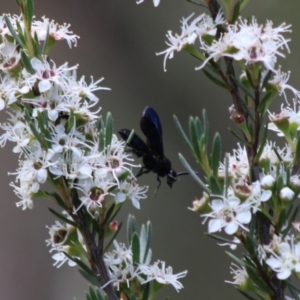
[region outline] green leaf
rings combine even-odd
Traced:
[[[294,299],[300,300],[299,297],[300,289],[293,285],[293,284],[290,280],[286,280],[285,282],[287,285],[289,290],[294,297],[295,297],[295,295],[296,293],[298,298],[296,298]]]
[[[178,119],[174,114],[173,117],[175,124],[181,135],[189,147],[192,152],[193,152],[193,148],[189,140],[189,139],[185,133]]]
[[[276,179],[276,191],[277,195],[279,195],[281,190],[284,186],[284,181],[282,175],[278,175]]]
[[[228,128],[228,131],[239,141],[243,144],[247,146],[251,147],[251,144],[247,142],[244,140],[239,136],[230,128]]]
[[[123,205],[113,205],[114,209],[115,210],[108,209],[110,210],[106,213],[105,220],[105,224],[108,226],[113,220],[119,212],[122,206]]]
[[[78,224],[69,219],[62,215],[57,212],[51,208],[48,208],[49,211],[58,218],[66,223],[70,224],[72,226],[77,228],[78,226]]]
[[[152,226],[150,221],[148,221],[146,225],[147,226],[143,225],[141,228],[140,233],[139,239],[140,237],[140,255],[141,253],[140,262],[142,263],[146,262],[146,259],[150,249],[150,246],[152,234]]]
[[[209,189],[203,181],[199,178],[195,172],[190,166],[183,156],[179,152],[179,158],[181,162],[184,167],[189,173],[190,176],[200,185],[203,190],[209,194],[210,194],[210,190]]]
[[[54,192],[50,193],[47,193],[52,197],[54,197],[58,204],[60,206],[64,209],[67,210],[67,208],[64,202],[64,201],[58,193]]]
[[[207,71],[204,69],[202,69],[203,73],[205,74],[208,79],[209,79],[215,84],[228,91],[230,90],[230,87],[229,86],[218,79],[216,78]]]
[[[207,150],[208,146],[209,129],[209,123],[207,113],[205,109],[204,108],[202,112],[203,122],[203,136],[205,140],[205,147]],[[197,123],[201,126],[200,120],[195,124],[199,125]]]
[[[98,298],[96,299],[101,300],[108,300],[108,296],[101,290],[99,288],[95,288],[96,292]]]
[[[45,111],[41,112],[38,112],[38,122],[41,133],[41,135],[43,139],[43,144],[45,148],[51,148],[51,143],[52,137],[50,132],[49,129],[47,112]]]
[[[140,263],[140,242],[139,237],[137,233],[134,233],[132,238],[131,247],[133,255],[133,263],[136,264]]]
[[[48,46],[49,38],[49,30],[50,26],[48,23],[46,35],[43,45],[41,52],[42,55],[45,55],[46,54],[46,50]]]
[[[246,69],[246,73],[247,79],[249,83],[253,90],[255,88],[254,85],[251,75],[252,74],[250,74],[248,69]]]
[[[34,12],[34,4],[33,0],[25,0],[25,17],[29,28],[31,28],[32,20]]]
[[[147,239],[146,247],[144,257],[142,262],[144,262],[145,264],[149,251],[150,251],[150,247],[152,236],[152,225],[150,221],[148,221],[146,225]]]
[[[149,295],[150,297],[150,282],[149,282],[145,284],[143,284],[141,285],[143,292],[143,296],[142,300],[148,300],[150,299]]]
[[[65,126],[66,128],[66,133],[70,133],[73,128],[75,127],[76,117],[74,113],[74,110],[71,110],[70,113],[70,115]]]
[[[235,245],[240,246],[240,244],[236,243],[231,240],[229,240],[220,236],[214,234],[208,233],[206,233],[204,234],[218,241],[226,243]]]
[[[190,120],[189,125],[190,131],[190,136],[192,144],[193,152],[193,153],[199,163],[200,162],[202,161],[201,153],[199,147],[198,141],[198,137],[199,131],[197,135],[197,133],[196,126],[194,120],[193,121],[191,117]]]
[[[222,195],[222,190],[217,179],[214,175],[211,175],[209,178],[209,186],[212,194],[215,195]]]
[[[137,233],[137,227],[136,220],[134,216],[130,214],[127,219],[127,236],[128,244],[130,245],[132,242],[133,234],[136,233]]]
[[[97,129],[98,133],[100,130],[104,130],[105,126],[104,127],[104,122],[101,115],[100,117],[99,115],[99,118],[97,124]]]
[[[295,164],[298,164],[300,161],[300,139],[298,139],[296,147],[295,155],[295,159],[294,160]]]
[[[260,90],[263,91],[263,90],[266,86],[268,84],[269,80],[273,74],[273,73],[272,71],[268,71],[265,77],[264,76],[264,80],[263,82]]]
[[[105,144],[104,137],[104,133],[102,129],[101,129],[98,134],[98,151],[101,152],[104,150]]]
[[[125,143],[125,147],[127,147],[130,143],[132,139],[133,138],[135,133],[134,130],[131,130],[131,131]]]
[[[263,117],[268,109],[271,103],[274,99],[277,94],[277,91],[267,91],[267,92],[261,100],[259,105],[258,108],[257,108],[261,115]]]
[[[27,37],[26,32],[23,31],[23,25],[22,23],[22,27],[19,21],[16,21],[17,31],[17,33],[20,39],[25,46],[27,45],[28,41]]]
[[[90,291],[86,292],[86,296],[87,300],[108,300],[108,298],[107,296],[103,291],[96,287],[90,286],[89,285],[89,290]],[[99,284],[100,283],[96,284],[99,285]]]
[[[264,130],[263,136],[259,146],[259,149],[254,159],[255,162],[259,162],[260,158],[262,154],[267,141],[268,128],[268,124],[266,124]]]
[[[272,291],[265,282],[264,280],[263,282],[261,275],[257,273],[257,270],[246,265],[245,267],[249,276],[250,279],[263,291],[269,295],[270,295],[273,293]]]
[[[285,223],[287,219],[286,212],[286,210],[284,209],[282,210],[281,211],[276,225],[276,229],[280,230]]]
[[[234,81],[235,84],[248,96],[252,99],[254,100],[254,97],[248,89],[246,89],[246,87],[235,78],[236,77],[230,76],[231,80]]]
[[[106,117],[106,121],[105,140],[105,146],[107,147],[111,144],[113,132],[114,130],[112,114],[109,112],[108,112]]]
[[[252,238],[248,233],[246,236],[246,246],[245,246],[250,256],[253,257],[256,255],[256,251],[255,249],[257,248]]]
[[[98,279],[95,273],[85,264],[79,259],[75,257],[73,257],[69,255],[65,252],[63,252],[69,259],[73,261],[79,266],[88,274],[93,277],[97,280],[98,280]]]
[[[42,146],[43,144],[45,148],[44,140],[42,136],[38,130],[37,129],[35,124],[34,124],[32,119],[27,109],[24,109],[25,117],[26,120],[29,125],[30,128],[32,132],[33,133],[35,138],[39,141]]]
[[[5,14],[4,18],[7,26],[10,32],[14,38],[21,47],[21,48],[25,48],[25,46],[16,32],[13,27],[8,16],[6,15]]]
[[[195,130],[197,134],[197,139],[200,140],[200,139],[204,133],[204,129],[199,118],[200,117],[196,117],[193,119],[194,127],[195,125]]]
[[[32,42],[33,44],[34,55],[35,57],[39,57],[39,42],[38,37],[36,31],[34,34],[34,38]]]
[[[91,284],[96,286],[99,285],[99,281],[96,277],[95,279],[95,276],[92,276],[86,272],[82,269],[79,268],[78,270],[81,276]],[[93,297],[92,299],[94,299]]]
[[[240,1],[238,1],[235,5],[233,12],[232,17],[231,23],[235,23],[239,16],[240,10]]]
[[[214,137],[212,149],[211,164],[211,168],[213,171],[213,175],[216,176],[218,175],[218,170],[221,159],[221,154],[222,149],[221,138],[219,134],[217,132]]]
[[[90,299],[93,300],[97,300],[96,294],[94,290],[93,290],[91,286],[89,288]]]
[[[204,55],[196,49],[194,45],[190,44],[188,44],[184,46],[183,50],[187,52],[202,62],[206,59]]]
[[[104,224],[107,226],[109,225],[111,218],[110,218],[113,213],[116,206],[115,202],[114,204],[113,202],[112,205],[108,208],[106,212]]]
[[[22,63],[25,68],[30,74],[34,74],[35,71],[33,70],[30,59],[27,54],[22,48],[21,51],[20,51]]]
[[[299,210],[299,204],[294,211],[289,221],[287,226],[283,232],[282,233],[284,238],[287,234],[288,234],[292,226],[292,223],[295,221],[298,216]]]
[[[238,258],[236,256],[231,253],[227,251],[225,251],[226,254],[235,261],[238,265],[245,266],[245,262]]]

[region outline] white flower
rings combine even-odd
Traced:
[[[234,234],[240,227],[247,231],[249,230],[243,224],[248,224],[251,220],[251,213],[250,209],[252,204],[248,202],[241,203],[240,199],[234,196],[228,196],[228,198],[223,197],[218,195],[213,197],[219,197],[222,199],[216,199],[212,200],[210,205],[212,212],[202,215],[202,217],[205,217],[204,223],[208,218],[212,218],[209,220],[208,229],[209,233],[220,231],[223,227],[227,234]]]
[[[71,49],[72,43],[76,46],[77,44],[77,39],[80,37],[76,35],[71,31],[69,31],[70,24],[65,24],[61,25],[57,24],[54,20],[49,21],[49,19],[45,17],[42,17],[42,21],[33,20],[32,25],[32,30],[33,34],[36,33],[39,40],[40,41],[45,41],[47,34],[48,29],[49,31],[49,37],[57,41],[64,40],[66,40]]]
[[[249,201],[251,201],[254,213],[257,211],[260,206],[262,202],[266,202],[267,201],[271,198],[272,194],[272,191],[268,190],[265,190],[261,189],[261,184],[259,181],[255,181],[257,182],[252,183],[252,193],[248,200]]]
[[[233,155],[229,155],[228,169],[227,171],[229,176],[238,179],[242,179],[246,181],[248,180],[249,176],[249,169],[250,171],[247,152],[246,147],[242,147],[239,143],[238,145],[238,149],[234,149],[233,151]],[[218,171],[218,176],[223,178],[224,177],[226,172],[224,163],[220,163]]]
[[[94,82],[93,77],[91,77],[91,82],[88,86],[83,75],[78,82],[78,79],[77,81],[76,70],[74,70],[71,75],[68,79],[64,88],[65,93],[68,95],[76,96],[82,99],[88,98],[90,101],[94,102],[98,102],[99,98],[94,95],[94,92],[98,90],[110,90],[110,88],[98,86],[100,85],[98,84],[104,80],[104,78],[101,78]]]
[[[225,280],[225,282],[230,283],[236,286],[241,287],[244,285],[249,277],[245,268],[244,267],[240,267],[237,265],[232,263],[232,265],[230,268],[230,274],[234,275],[233,276],[233,281],[229,281]]]
[[[142,199],[148,198],[147,197],[145,193],[147,192],[148,188],[147,186],[141,187],[133,180],[129,181],[131,182],[126,181],[120,182],[118,187],[120,191],[116,193],[115,200],[116,204],[123,203],[126,199],[130,199],[132,202],[133,206],[137,208],[138,209],[140,209],[140,205],[139,201]]]
[[[300,242],[294,245],[294,241],[292,236],[291,241],[291,245],[286,241],[279,244],[277,253],[271,250],[272,256],[267,259],[266,262],[270,267],[273,270],[277,273],[277,278],[281,280],[286,280],[291,275],[293,271],[300,272]]]
[[[196,43],[195,42],[198,38],[201,44],[202,42],[202,36],[208,35],[212,36],[216,36],[217,25],[223,24],[225,22],[222,16],[221,10],[220,10],[215,20],[215,21],[208,15],[202,14],[196,18],[190,23],[188,23],[194,14],[191,15],[185,19],[184,17],[181,22],[182,24],[181,29],[182,31],[180,35],[177,34],[173,35],[172,31],[168,31],[167,36],[168,41],[165,43],[170,47],[162,52],[157,53],[157,55],[165,54],[164,61],[164,69],[166,72],[166,60],[173,58],[175,51],[179,52],[187,45]]]
[[[24,69],[23,71],[23,75],[25,79],[23,83],[32,88],[37,81],[38,84],[39,92],[42,93],[47,91],[51,89],[51,88],[54,83],[59,86],[63,87],[64,83],[67,80],[66,73],[77,68],[78,66],[68,67],[67,62],[61,66],[57,68],[53,61],[52,64],[53,64],[52,68],[44,56],[41,61],[35,57],[31,59],[31,63],[32,67],[35,72],[34,74],[31,74]]]
[[[279,68],[279,69],[275,71],[274,76],[272,80],[269,80],[268,84],[272,84],[275,85],[279,92],[279,96],[283,94],[286,102],[287,102],[287,98],[285,90],[290,90],[293,94],[296,99],[299,99],[300,97],[300,92],[290,85],[287,84],[288,81],[290,77],[290,71],[286,73],[281,71],[281,68]]]
[[[165,268],[165,262],[161,261],[157,261],[152,265],[148,265],[140,264],[138,270],[139,268],[139,274],[142,274],[148,277],[141,283],[146,283],[155,280],[161,284],[171,284],[175,288],[178,293],[180,291],[179,290],[183,288],[183,285],[177,280],[184,277],[185,277],[188,271],[184,271],[177,274],[173,274],[173,270],[172,267]],[[158,267],[160,263],[161,267]]]
[[[53,261],[54,259],[55,261],[53,264],[53,266],[57,266],[55,267],[60,268],[63,264],[67,263],[69,265],[67,266],[73,267],[77,265],[75,262],[70,259],[62,252],[56,252],[52,257]],[[67,248],[69,248],[69,246],[64,246],[62,250],[63,251],[67,251]]]
[[[110,252],[108,252],[104,254],[104,258],[105,264],[109,267],[113,265],[120,265],[124,262],[127,264],[132,264],[133,262],[133,254],[131,249],[129,248],[128,250],[125,245],[126,244],[118,243],[115,239],[113,242],[115,249]]]
[[[74,184],[75,187],[83,193],[83,195],[79,197],[81,204],[74,211],[75,214],[84,204],[86,207],[88,212],[92,215],[98,209],[96,208],[102,207],[102,201],[110,194],[109,191],[112,187],[117,185],[116,182],[111,180],[111,178],[94,178],[96,179],[89,178],[79,180],[78,184]]]
[[[277,60],[277,56],[285,57],[279,50],[285,47],[289,53],[289,49],[287,44],[289,40],[284,38],[281,33],[290,32],[290,25],[283,24],[273,29],[273,25],[269,20],[265,26],[258,25],[257,20],[253,17],[250,23],[249,21],[240,19],[234,24],[227,25],[227,30],[219,39],[214,41],[211,45],[201,44],[201,49],[205,51],[208,55],[208,57],[198,69],[203,68],[209,60],[214,59],[215,62],[221,57],[230,57],[238,61],[242,60],[247,64],[260,62],[264,64],[265,68],[274,72],[274,66]]]
[[[13,183],[9,184],[14,188],[14,193],[22,200],[16,203],[17,208],[18,207],[22,207],[22,211],[28,208],[31,209],[33,208],[33,202],[32,198],[34,193],[36,193],[39,189],[39,185],[37,182],[33,183],[25,180],[21,180],[23,181],[20,181],[20,186],[17,186]]]

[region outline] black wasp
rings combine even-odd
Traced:
[[[177,176],[189,174],[185,172],[176,173],[172,168],[170,160],[164,155],[163,143],[162,138],[162,129],[159,117],[155,110],[149,106],[144,109],[142,117],[140,123],[140,127],[142,131],[146,137],[146,143],[137,135],[134,133],[131,140],[128,143],[128,145],[135,154],[139,157],[143,157],[143,165],[136,177],[140,176],[151,171],[157,174],[157,179],[159,183],[158,189],[161,183],[160,177],[164,177],[167,176],[167,183],[171,188],[176,179]],[[126,129],[122,129],[118,131],[123,140],[127,141],[129,136],[130,136],[131,130]]]

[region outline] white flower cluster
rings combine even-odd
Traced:
[[[129,154],[124,151],[124,142],[118,140],[117,136],[112,134],[110,144],[100,149],[100,145],[105,139],[99,137],[99,127],[101,123],[98,115],[101,108],[92,109],[98,106],[99,98],[93,93],[98,90],[108,89],[98,85],[103,79],[95,81],[92,79],[90,84],[86,83],[85,78],[77,79],[76,74],[77,65],[69,68],[67,64],[57,67],[44,56],[38,57],[33,57],[29,60],[30,66],[24,66],[24,62],[21,58],[20,49],[12,38],[3,17],[0,17],[0,70],[3,74],[0,84],[0,109],[6,108],[10,109],[8,122],[0,124],[0,128],[4,131],[0,138],[0,146],[4,147],[7,141],[15,143],[13,151],[20,154],[19,167],[15,174],[17,182],[11,184],[20,200],[16,205],[24,209],[33,207],[33,199],[40,191],[40,186],[48,180],[53,184],[63,177],[68,181],[68,187],[75,187],[80,193],[81,204],[75,212],[84,204],[92,216],[105,198],[109,195],[115,199],[116,203],[132,200],[133,205],[139,209],[139,199],[146,198],[147,187],[139,187],[132,174]],[[66,39],[69,43],[76,43],[77,36],[68,31],[69,25],[60,26],[43,17],[42,21],[33,21],[32,28],[32,35],[37,35],[39,41],[45,40],[45,31],[49,27],[49,35],[56,40]],[[24,27],[21,18],[14,16],[9,19],[14,27],[17,23]],[[129,175],[118,179],[125,173]],[[105,128],[101,126],[103,131],[105,136]]]
[[[171,267],[165,268],[165,262],[160,261],[150,264],[152,254],[151,250],[149,250],[145,259],[144,258],[145,253],[141,250],[140,257],[140,262],[145,261],[136,266],[133,261],[133,254],[131,249],[127,249],[124,244],[120,244],[114,240],[114,250],[105,254],[104,259],[109,271],[111,280],[106,284],[112,283],[119,290],[121,284],[125,284],[127,288],[130,288],[130,282],[136,279],[141,285],[151,281],[156,281],[161,284],[170,284],[178,291],[183,288],[182,284],[177,280],[186,276],[187,270],[174,275]]]
[[[270,244],[264,247],[266,252],[272,255],[266,259],[266,263],[270,266],[271,269],[277,273],[277,278],[281,280],[286,280],[293,272],[300,273],[300,242],[295,240],[294,236],[286,236],[284,240],[280,237],[274,235],[273,240]]]
[[[220,11],[214,21],[210,16],[203,14],[189,22],[193,15],[187,18],[182,20],[182,31],[180,35],[176,34],[174,36],[170,30],[167,35],[168,42],[166,42],[169,48],[157,55],[165,54],[164,65],[164,69],[166,69],[166,60],[173,57],[175,51],[182,51],[186,45],[193,45],[198,40],[200,49],[207,57],[198,69],[202,68],[212,59],[217,62],[221,57],[230,57],[237,61],[242,61],[246,65],[254,63],[261,63],[269,70],[275,71],[274,67],[278,56],[284,57],[284,55],[280,50],[285,48],[289,52],[288,44],[289,40],[284,38],[282,34],[290,31],[290,25],[283,24],[274,28],[272,22],[268,21],[265,25],[259,25],[254,17],[250,22],[241,18],[233,24],[226,24]],[[223,32],[217,40],[215,38],[219,24],[223,26]],[[208,38],[209,36],[214,38]]]
[[[202,14],[189,23],[190,19],[195,15],[193,14],[185,19],[183,18],[181,22],[182,24],[181,29],[182,31],[180,35],[176,34],[175,35],[169,30],[167,34],[168,42],[165,43],[170,47],[164,51],[157,53],[157,55],[165,54],[164,63],[164,69],[166,72],[166,61],[168,58],[171,59],[174,57],[174,52],[176,51],[178,52],[184,49],[184,46],[194,44],[198,39],[201,44],[205,42],[204,41],[206,36],[215,36],[217,31],[217,26],[225,23],[221,13],[218,14],[215,21],[208,15]]]
[[[288,177],[285,171],[284,165],[292,163],[292,152],[289,146],[282,148],[278,147],[274,144],[267,142],[260,158],[259,164],[263,171],[260,175],[262,180],[250,183],[250,168],[245,147],[239,146],[228,159],[228,167],[227,174],[231,181],[231,185],[228,187],[223,196],[213,195],[205,195],[202,199],[194,201],[192,210],[206,213],[202,214],[205,223],[209,218],[208,231],[211,233],[217,232],[224,228],[225,232],[230,235],[237,233],[240,230],[248,231],[247,223],[249,224],[254,213],[261,209],[262,204],[270,200],[274,191],[277,176],[280,174],[284,185],[280,190],[278,196],[282,201],[290,202],[295,199],[296,195],[295,191],[300,187],[300,181],[299,176],[295,175]],[[219,178],[225,178],[225,165],[220,163],[219,172]],[[211,198],[210,202],[205,200]]]
[[[69,30],[70,24],[65,24],[61,25],[52,20],[50,21],[47,17],[42,17],[41,21],[33,19],[31,26],[31,31],[33,39],[36,35],[39,41],[45,41],[47,36],[47,31],[49,31],[48,35],[52,40],[57,41],[66,40],[70,48],[73,43],[76,47],[77,43],[77,40],[79,37]],[[8,49],[11,44],[7,44],[7,37],[13,37],[7,25],[5,20],[5,16],[0,16],[0,31],[1,41],[5,40],[5,45]],[[11,24],[13,28],[17,29],[18,24],[24,30],[25,26],[21,17],[16,15],[10,16],[8,15]],[[2,47],[3,49],[4,45]]]

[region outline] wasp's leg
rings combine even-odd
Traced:
[[[143,166],[135,176],[135,177],[139,177],[144,174],[148,173],[152,170],[148,169],[147,169]]]

